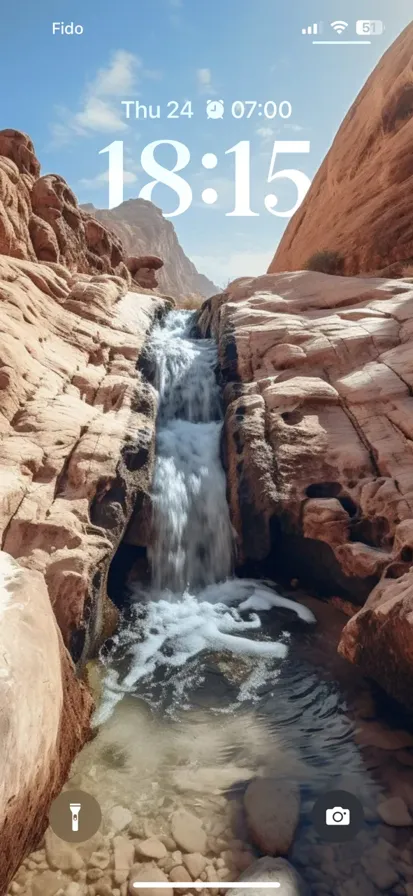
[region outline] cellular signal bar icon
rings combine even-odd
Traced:
[[[317,35],[319,32],[319,27],[317,23],[310,25],[307,27],[302,29],[302,34],[305,35]]]

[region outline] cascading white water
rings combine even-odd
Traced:
[[[219,458],[219,444],[221,428],[221,415],[219,391],[215,375],[216,349],[212,340],[198,340],[190,338],[191,312],[171,312],[164,326],[158,326],[153,335],[151,347],[156,374],[155,383],[159,393],[157,457],[153,489],[153,544],[149,553],[151,563],[153,588],[158,591],[167,588],[175,593],[183,593],[186,588],[197,589],[224,579],[230,574],[232,562],[232,535],[226,496],[225,478]]]
[[[153,487],[153,536],[149,553],[152,575],[151,590],[136,589],[135,621],[122,627],[115,640],[115,647],[109,659],[105,691],[97,721],[103,721],[124,693],[132,690],[137,681],[152,674],[161,666],[179,667],[204,649],[261,657],[284,658],[287,652],[288,633],[284,633],[281,641],[255,640],[247,636],[262,626],[257,611],[279,606],[290,609],[306,622],[315,621],[312,613],[304,606],[280,597],[273,589],[255,581],[230,579],[233,561],[233,538],[226,496],[226,482],[220,459],[220,441],[222,422],[219,388],[216,380],[217,352],[214,340],[193,338],[193,312],[173,311],[154,330],[149,348],[159,401],[157,424],[157,456]],[[126,658],[128,666],[127,674],[119,674],[119,660],[123,666]]]

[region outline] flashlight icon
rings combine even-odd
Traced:
[[[70,803],[69,807],[72,815],[72,832],[78,832],[79,828],[79,812],[81,809],[81,803]]]

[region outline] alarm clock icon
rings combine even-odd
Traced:
[[[224,100],[208,100],[206,105],[207,117],[213,119],[218,119],[223,118],[224,114]]]

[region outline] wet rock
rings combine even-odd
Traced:
[[[153,863],[149,864],[138,864],[133,866],[130,872],[128,886],[128,891],[129,896],[165,896],[165,890],[155,888],[137,888],[133,886],[134,882],[158,882],[167,882],[169,878]]]
[[[107,818],[109,829],[115,833],[119,833],[131,824],[132,820],[132,814],[129,809],[119,805],[112,808],[109,812]]]
[[[110,860],[110,855],[108,851],[102,850],[92,854],[89,861],[89,865],[93,868],[98,868],[104,871],[109,866]]]
[[[160,834],[159,838],[161,841],[166,847],[168,851],[172,853],[172,852],[176,850],[176,843],[171,836]]]
[[[99,880],[103,877],[104,877],[104,871],[98,868],[90,868],[87,872],[86,876],[86,880],[90,883],[93,883]]]
[[[29,896],[55,896],[64,883],[64,878],[60,873],[56,873],[52,871],[44,871],[41,875],[37,876],[33,880],[28,891]]]
[[[66,896],[85,896],[86,888],[82,884],[75,882],[71,882],[65,891]]]
[[[185,867],[181,865],[182,866],[176,866],[170,871],[169,877],[172,882],[179,882],[184,881],[189,883],[192,882],[191,876]]]
[[[240,887],[231,890],[231,896],[263,896],[264,891],[262,887],[252,888],[243,888],[242,881],[271,882],[278,882],[281,884],[280,893],[284,896],[308,896],[309,891],[301,877],[290,864],[286,860],[279,858],[270,858],[266,856],[257,861],[245,872],[239,877]]]
[[[171,833],[178,846],[187,853],[205,852],[207,844],[207,838],[201,822],[198,818],[185,810],[180,809],[173,813],[171,824]]]
[[[50,868],[66,872],[77,871],[84,867],[84,862],[74,846],[64,841],[55,835],[53,831],[49,828],[46,833],[46,857]]]
[[[280,781],[270,778],[260,778],[256,777],[249,785],[244,796],[244,803],[250,835],[253,842],[262,852],[268,855],[283,855],[287,853],[293,841],[299,818],[300,799],[298,787],[289,782]]]
[[[187,869],[193,880],[197,879],[204,870],[207,862],[206,858],[199,852],[190,853],[183,856],[183,863]]]
[[[391,849],[388,844],[384,844],[381,840],[370,849],[362,855],[360,861],[370,880],[381,890],[385,891],[397,884],[399,878],[399,874],[390,858]]]
[[[149,838],[137,844],[135,852],[137,858],[141,857],[145,858],[158,860],[167,857],[167,850],[164,844],[158,838]]]
[[[377,810],[380,817],[386,824],[397,827],[412,826],[413,824],[413,819],[409,812],[406,804],[401,797],[392,797],[378,804]]]
[[[111,882],[107,880],[103,880],[105,881],[100,881],[94,886],[95,896],[112,896],[112,889]]]
[[[127,838],[122,836],[117,836],[113,838],[114,862],[115,871],[128,870],[132,867],[135,854],[135,846],[133,842]]]

